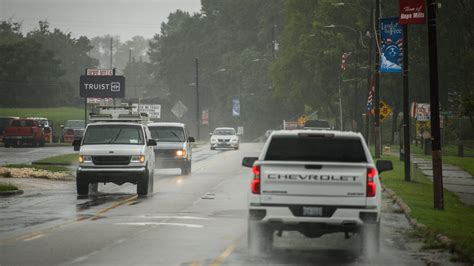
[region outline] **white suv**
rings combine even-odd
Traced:
[[[243,166],[252,167],[253,177],[250,185],[249,200],[249,217],[248,238],[250,251],[261,251],[271,246],[274,233],[291,230],[297,231],[310,238],[316,238],[329,233],[343,232],[348,239],[353,233],[361,233],[361,248],[368,246],[378,248],[382,191],[379,173],[392,169],[391,161],[379,161],[375,164],[361,134],[349,132],[304,130],[274,131],[267,141],[259,157],[245,157],[242,162]]]
[[[73,141],[74,150],[79,150],[79,163],[76,180],[77,186],[77,194],[83,196],[88,195],[89,184],[110,182],[120,185],[127,182],[133,183],[137,185],[137,195],[146,195],[153,191],[153,178],[155,158],[153,147],[156,146],[156,141],[152,138],[149,130],[147,126],[136,122],[112,122],[98,122],[89,124],[86,128],[83,138]]]
[[[238,151],[239,147],[239,143],[240,143],[239,137],[235,129],[234,128],[220,127],[222,128],[217,128],[212,132],[214,133],[210,133],[210,148],[211,150],[215,150],[217,148],[232,148]]]

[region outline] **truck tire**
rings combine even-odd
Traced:
[[[375,223],[377,224],[365,224],[360,233],[360,237],[361,241],[360,245],[361,247],[361,251],[362,255],[368,258],[372,258],[377,256],[380,251],[380,223]]]
[[[184,166],[181,167],[181,174],[184,175],[189,175],[191,172],[191,162],[189,161],[190,162],[186,162]]]
[[[39,143],[40,148],[41,147],[44,147],[45,145],[45,141],[43,140],[42,139]]]
[[[9,140],[5,140],[4,143],[5,148],[7,148],[11,147],[11,142]]]
[[[149,174],[147,168],[145,172],[138,180],[137,183],[137,192],[138,196],[146,196],[148,193],[150,183],[150,179]]]
[[[32,143],[32,147],[38,147],[38,142],[35,140],[33,140]]]
[[[78,173],[76,177],[77,193],[80,196],[88,196],[89,190],[89,181],[85,176]]]
[[[272,246],[273,242],[273,230],[267,225],[257,221],[248,220],[248,228],[247,232],[248,238],[248,250],[251,255],[257,255],[268,252]]]

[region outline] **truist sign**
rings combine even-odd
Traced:
[[[125,80],[124,76],[91,76],[82,75],[80,78],[80,97],[105,98],[125,98]]]
[[[399,0],[399,6],[400,8],[399,13],[400,11],[399,23],[403,25],[406,24],[424,24],[425,22],[425,0]]]

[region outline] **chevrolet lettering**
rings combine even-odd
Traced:
[[[268,179],[276,179],[281,180],[279,179],[294,180],[313,180],[318,181],[316,180],[325,181],[355,181],[359,177],[357,176],[345,176],[323,175],[310,175],[290,174],[268,174]]]

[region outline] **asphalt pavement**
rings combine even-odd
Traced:
[[[380,256],[371,259],[365,258],[357,252],[357,239],[345,240],[342,234],[327,235],[321,238],[308,239],[297,233],[284,233],[282,237],[275,237],[274,247],[268,253],[252,256],[247,252],[247,194],[251,177],[250,169],[241,167],[241,157],[258,155],[263,144],[241,144],[241,150],[220,150],[210,151],[207,146],[195,149],[192,173],[185,177],[176,169],[155,169],[154,193],[146,198],[137,198],[135,185],[129,184],[118,186],[110,184],[99,186],[99,194],[82,200],[76,197],[75,182],[54,181],[55,185],[28,190],[23,195],[10,198],[0,198],[0,265],[170,265],[240,265],[311,264],[325,265],[329,264],[346,265],[422,265],[437,253],[420,252],[421,242],[408,236],[410,227],[405,217],[389,200],[385,200],[382,224],[382,239]],[[5,155],[0,153],[2,160]]]

